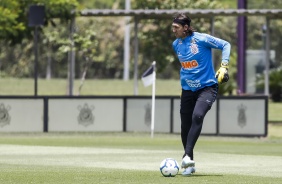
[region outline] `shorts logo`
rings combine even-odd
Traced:
[[[198,66],[198,62],[195,60],[191,60],[193,61],[189,61],[181,62],[181,64],[184,69],[188,69],[195,68]]]
[[[11,118],[8,111],[12,108],[8,105],[6,108],[2,102],[0,105],[0,127],[3,127],[9,124],[10,124]]]
[[[94,117],[92,111],[94,108],[94,106],[90,106],[90,108],[87,103],[85,104],[83,105],[85,106],[78,106],[78,110],[80,110],[80,112],[77,119],[78,119],[78,123],[85,126],[86,127],[94,123]]]

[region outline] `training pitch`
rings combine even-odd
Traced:
[[[0,138],[0,183],[55,183],[91,183],[95,184],[118,183],[138,183],[142,184],[147,183],[199,183],[220,183],[224,184],[229,183],[282,183],[282,139],[256,138],[205,137],[201,136],[195,148],[196,173],[190,177],[185,177],[181,176],[182,168],[176,177],[172,178],[166,178],[162,176],[159,170],[160,162],[165,158],[171,157],[176,159],[180,165],[183,152],[179,134],[156,134],[152,139],[148,133],[39,133],[5,134],[1,133]]]

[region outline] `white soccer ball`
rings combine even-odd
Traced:
[[[176,160],[172,158],[167,158],[163,160],[160,165],[160,171],[163,176],[168,177],[173,177],[177,175],[179,171],[179,166]]]

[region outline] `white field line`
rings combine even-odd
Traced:
[[[148,170],[155,171],[159,170],[159,165],[162,160],[169,157],[176,158],[179,164],[181,161],[182,150],[156,150],[122,149],[80,147],[61,147],[39,146],[6,145],[5,145],[0,145],[0,164],[20,165],[53,166],[83,167],[86,168],[106,168],[119,169],[142,170]],[[282,156],[270,156],[248,155],[229,154],[213,153],[195,152],[197,173],[201,173],[206,174],[210,173],[219,174],[229,174],[248,175],[270,177],[277,177],[282,178]]]

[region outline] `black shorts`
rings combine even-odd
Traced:
[[[205,87],[197,91],[184,90],[182,89],[181,101],[180,108],[180,112],[183,113],[189,113],[193,112],[195,106],[198,100],[199,101],[204,102],[208,104],[209,108],[209,110],[212,106],[212,105],[216,99],[218,91],[218,84],[213,84],[215,85]]]

